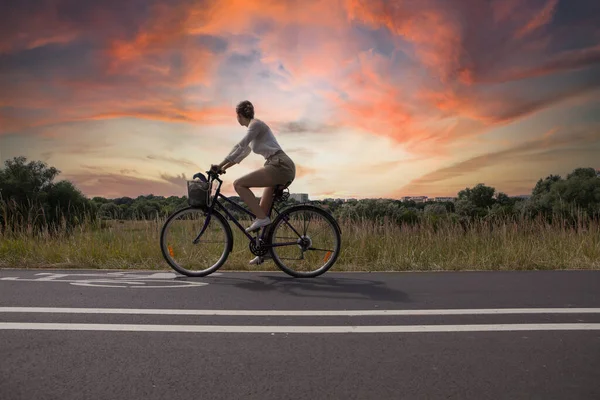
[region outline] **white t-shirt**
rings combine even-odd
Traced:
[[[247,135],[237,144],[234,147],[230,153],[225,159],[231,162],[239,163],[250,154],[251,150],[258,154],[262,155],[266,159],[281,149],[274,135],[268,125],[259,119],[252,119],[248,127]]]

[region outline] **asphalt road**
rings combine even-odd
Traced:
[[[600,399],[600,271],[393,273],[328,273],[315,279],[294,279],[282,273],[220,273],[204,278],[186,278],[170,272],[12,270],[0,270],[0,399],[448,399]]]

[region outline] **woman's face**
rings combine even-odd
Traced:
[[[249,121],[250,120],[241,115],[242,114],[237,113],[237,120],[240,125],[245,126],[248,124]]]

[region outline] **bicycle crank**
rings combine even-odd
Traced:
[[[256,256],[263,256],[267,254],[268,250],[268,248],[264,247],[264,244],[262,239],[258,239],[257,241],[250,241],[249,244],[249,248],[252,253]]]

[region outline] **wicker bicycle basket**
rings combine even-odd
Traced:
[[[211,186],[208,182],[204,182],[197,180],[192,181],[187,181],[188,197],[188,204],[193,207],[208,207],[211,193]]]

